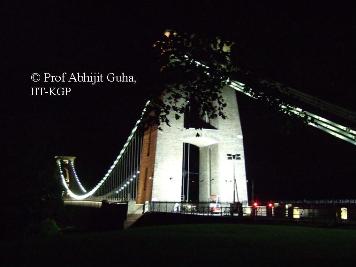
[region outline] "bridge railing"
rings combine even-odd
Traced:
[[[314,222],[356,223],[356,203],[349,203],[349,205],[345,205],[345,203],[327,205],[324,201],[321,206],[314,203],[311,205],[307,205],[285,204],[279,205],[276,203],[263,206],[243,206],[238,203],[229,203],[201,202],[197,203],[177,202],[150,202],[145,204],[144,212],[159,213],[174,213],[195,215],[202,216],[227,216],[245,218],[251,218],[271,220],[280,220],[284,221],[289,220],[297,221]]]

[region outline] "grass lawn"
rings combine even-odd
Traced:
[[[191,224],[193,225],[176,225],[134,228],[124,231],[93,233],[85,233],[67,234],[44,240],[33,240],[27,241],[23,244],[2,244],[2,251],[7,253],[7,259],[12,261],[2,266],[60,266],[64,267],[73,266],[79,267],[90,266],[229,266],[356,266],[356,230],[317,228],[283,225],[208,224],[203,225]]]

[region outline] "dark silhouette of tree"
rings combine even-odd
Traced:
[[[174,112],[174,118],[178,119],[188,110],[197,110],[199,117],[207,116],[210,120],[219,117],[226,119],[224,111],[226,104],[221,94],[222,88],[230,83],[232,77],[245,83],[244,91],[253,96],[255,100],[275,111],[279,112],[293,119],[305,123],[310,122],[311,117],[295,115],[292,104],[302,105],[300,103],[279,92],[278,87],[286,87],[279,83],[267,81],[242,68],[234,61],[236,57],[232,55],[235,46],[233,42],[226,41],[219,37],[204,37],[193,34],[180,34],[172,30],[167,30],[160,40],[156,41],[153,46],[157,52],[158,58],[159,74],[157,78],[159,82],[157,93],[150,105],[151,111],[147,117],[147,122],[158,125],[162,123],[170,125],[168,115]],[[201,124],[196,124],[194,128],[202,128]]]
[[[164,88],[163,97],[161,92],[152,102],[151,107],[156,116],[151,117],[154,123],[158,124],[163,123],[169,124],[168,115],[173,111],[175,119],[179,119],[186,110],[193,108],[198,110],[201,116],[207,116],[210,120],[219,116],[224,119],[226,118],[224,111],[226,104],[221,94],[222,88],[228,84],[228,79],[233,67],[230,57],[231,52],[232,42],[225,41],[218,37],[214,38],[205,37],[201,37],[194,34],[179,34],[175,31],[167,30],[160,40],[156,41],[153,46],[159,56],[160,86]],[[192,107],[193,102],[199,106]]]
[[[3,213],[4,217],[3,221],[6,225],[7,233],[10,236],[21,235],[25,233],[35,233],[40,231],[41,223],[46,219],[57,220],[61,217],[63,210],[62,189],[53,157],[49,151],[48,145],[43,143],[32,144],[27,146],[28,150],[23,154],[21,159],[18,163],[19,169],[12,168],[7,170],[6,175],[9,179],[8,184],[9,190],[4,193],[6,211]]]

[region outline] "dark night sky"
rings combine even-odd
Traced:
[[[2,34],[0,38],[2,79],[0,104],[3,154],[9,161],[3,169],[4,173],[1,178],[17,184],[27,181],[56,155],[76,155],[78,172],[92,184],[101,177],[119,152],[150,93],[150,86],[155,82],[150,78],[153,62],[152,44],[166,27],[182,31],[223,36],[237,43],[237,60],[241,65],[270,80],[275,80],[330,102],[352,110],[356,110],[356,94],[354,90],[355,36],[355,19],[351,12],[352,8],[343,4],[327,5],[323,2],[308,4],[299,1],[292,5],[277,5],[265,1],[261,4],[233,1],[229,2],[213,1],[176,1],[131,3],[124,5],[122,1],[94,3],[90,1],[77,2],[47,1],[43,3],[2,4],[0,14],[4,21]],[[355,198],[356,174],[356,150],[354,146],[329,136],[317,130],[290,121],[243,96],[238,96],[244,135],[248,179],[255,179],[256,195],[261,198]],[[34,72],[60,73],[65,72],[123,72],[135,75],[139,83],[133,86],[121,84],[112,87],[107,84],[92,86],[81,84],[72,88],[73,92],[69,97],[30,96],[30,75]]]

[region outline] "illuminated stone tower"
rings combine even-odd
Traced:
[[[63,166],[65,181],[67,183],[68,187],[72,187],[71,182],[70,176],[71,177],[70,173],[71,173],[69,164],[74,162],[76,158],[77,157],[71,156],[55,156],[55,159],[58,159],[62,161],[63,162]]]
[[[183,117],[176,121],[173,114],[169,116],[171,127],[164,124],[161,125],[163,132],[154,127],[147,129],[144,134],[141,156],[140,174],[138,188],[137,203],[142,203],[146,201],[171,201],[178,202],[182,200],[182,184],[185,181],[182,179],[183,149],[183,144],[186,143],[199,147],[199,192],[199,201],[209,201],[213,199],[217,199],[222,202],[233,202],[235,192],[235,200],[246,203],[248,199],[247,192],[244,151],[240,121],[236,97],[235,90],[229,87],[225,87],[222,91],[222,95],[227,105],[224,110],[228,119],[221,119],[220,117],[208,122],[212,127],[205,129],[186,128]],[[235,160],[229,160],[226,154],[240,154],[241,159]],[[234,191],[234,178],[236,183]]]

